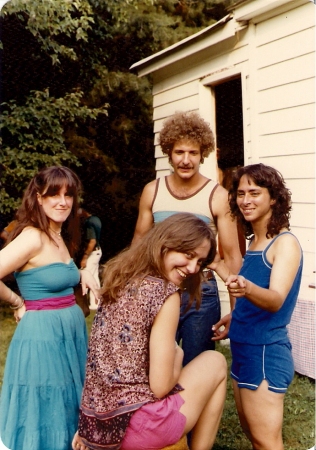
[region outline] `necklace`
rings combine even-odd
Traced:
[[[55,233],[58,237],[58,239],[62,239],[61,232],[60,230],[60,232],[56,231],[51,228],[49,228],[51,231]]]

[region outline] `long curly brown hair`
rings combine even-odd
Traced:
[[[233,176],[232,186],[229,192],[229,201],[232,217],[236,217],[241,224],[246,238],[250,239],[253,234],[251,222],[245,220],[237,204],[237,192],[240,180],[243,175],[245,175],[251,179],[256,185],[268,189],[271,199],[275,200],[275,204],[271,205],[272,213],[267,226],[266,238],[271,238],[278,234],[282,228],[290,229],[289,221],[291,208],[291,191],[286,187],[282,174],[272,167],[261,164],[253,164],[238,169]]]
[[[177,213],[154,226],[135,246],[126,249],[107,262],[104,267],[102,285],[101,291],[104,301],[115,301],[120,289],[124,288],[129,282],[136,281],[141,282],[142,279],[148,275],[152,275],[160,277],[167,283],[164,264],[164,255],[169,251],[173,250],[184,253],[192,251],[197,247],[206,239],[210,242],[210,250],[205,265],[210,263],[214,259],[216,252],[216,242],[212,232],[207,224],[193,214],[187,213]],[[195,297],[197,299],[196,306],[200,307],[202,272],[204,263],[199,272],[189,277],[183,284],[182,288],[186,288],[190,294],[191,298],[191,305]]]
[[[66,167],[60,166],[52,166],[42,170],[36,174],[27,187],[24,194],[21,205],[16,214],[16,224],[12,233],[10,233],[7,243],[13,240],[16,236],[20,234],[25,227],[30,226],[37,228],[44,232],[51,241],[52,239],[49,229],[49,220],[38,203],[37,194],[39,194],[43,197],[53,196],[59,192],[65,185],[67,189],[67,194],[73,196],[73,205],[69,216],[63,225],[62,231],[62,235],[71,256],[73,257],[78,248],[80,240],[80,229],[79,218],[77,213],[78,207],[78,198],[82,187],[79,178],[73,171]]]
[[[215,148],[214,136],[209,124],[202,119],[196,112],[176,112],[174,115],[165,120],[162,130],[160,132],[159,143],[164,154],[168,155],[170,161],[171,153],[176,142],[182,140],[186,140],[198,143],[200,145],[201,163],[203,163],[205,157],[207,157]]]

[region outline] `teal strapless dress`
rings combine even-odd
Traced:
[[[27,311],[17,326],[9,348],[7,356],[0,403],[0,434],[3,442],[10,450],[70,450],[73,436],[77,429],[79,408],[84,380],[87,349],[87,331],[84,316],[79,306],[75,305],[64,309],[32,311]],[[72,259],[69,264],[55,263],[15,274],[22,296],[28,300],[35,300],[61,297],[73,293],[73,287],[79,283],[79,272]]]

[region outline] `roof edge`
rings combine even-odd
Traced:
[[[142,69],[154,62],[165,57],[170,54],[182,47],[185,47],[188,43],[190,44],[195,41],[197,41],[202,37],[212,32],[219,27],[224,25],[233,18],[233,14],[229,13],[217,22],[202,30],[158,52],[133,64],[129,70],[133,71],[137,70]]]

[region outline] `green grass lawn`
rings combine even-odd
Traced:
[[[284,417],[284,425],[283,430],[285,450],[307,450],[315,445],[315,384],[313,380],[296,374],[285,398]],[[227,398],[223,416],[215,444],[212,450],[251,450],[251,446],[245,437],[240,427],[235,407],[230,379],[227,386]],[[0,380],[2,381],[5,359],[9,343],[14,331],[16,324],[13,318],[12,312],[9,308],[0,305],[1,336],[0,347]],[[217,349],[225,355],[229,367],[231,358],[229,347],[218,345]],[[94,315],[93,311],[86,320],[89,331],[90,330]]]

